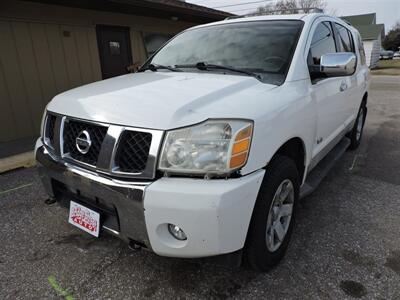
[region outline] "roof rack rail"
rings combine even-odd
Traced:
[[[299,14],[304,13],[302,14],[317,13],[324,13],[323,9],[312,7],[307,9],[301,8],[282,9],[280,10],[272,10],[264,12],[258,12],[250,13],[243,15],[239,15],[227,17],[225,20],[228,20],[241,18],[255,16],[275,15],[292,14]]]

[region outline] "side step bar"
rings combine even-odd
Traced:
[[[306,181],[301,188],[300,193],[300,199],[301,199],[311,194],[319,185],[339,159],[343,156],[350,144],[350,138],[344,137],[317,165],[307,176]]]

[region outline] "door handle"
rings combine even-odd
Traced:
[[[341,92],[345,91],[348,87],[346,82],[344,81],[342,81],[340,86],[340,90]]]

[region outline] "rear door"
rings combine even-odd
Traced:
[[[132,65],[132,56],[130,42],[129,31],[129,27],[110,26],[98,25],[96,28],[100,59],[103,79],[121,75],[128,73],[127,68],[128,66]]]
[[[356,71],[352,76],[341,77],[341,93],[340,99],[343,106],[346,110],[345,112],[344,125],[347,127],[355,118],[358,111],[358,107],[361,101],[362,97],[362,88],[363,78],[357,78],[359,69],[358,66]],[[345,27],[337,23],[333,23],[336,31],[336,37],[337,47],[340,52],[351,52],[356,54],[355,48],[355,44],[352,33]],[[356,65],[359,66],[359,60]],[[357,112],[354,111],[357,106]]]

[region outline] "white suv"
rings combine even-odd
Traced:
[[[36,157],[43,182],[52,199],[69,208],[69,222],[96,236],[107,231],[126,241],[134,248],[147,248],[162,256],[194,258],[213,256],[243,258],[256,270],[268,270],[282,258],[287,248],[292,231],[299,199],[313,191],[334,161],[348,148],[355,149],[359,145],[367,112],[369,72],[358,31],[340,19],[322,14],[281,15],[240,18],[194,27],[174,37],[147,61],[136,74],[129,74],[80,87],[56,96],[46,108],[41,138],[36,143]]]

